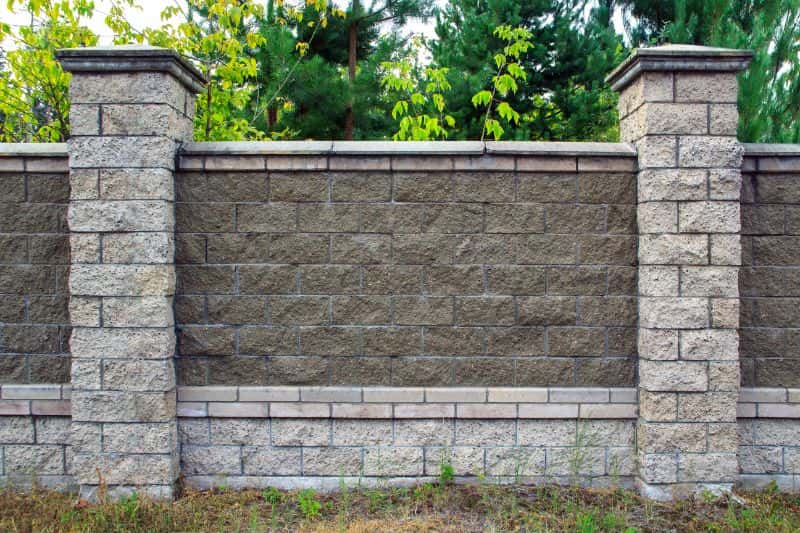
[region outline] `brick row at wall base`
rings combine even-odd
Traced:
[[[294,418],[180,418],[179,423],[181,474],[187,485],[199,489],[221,486],[240,488],[273,486],[288,489],[312,486],[321,490],[336,490],[342,482],[354,485],[405,485],[437,479],[443,462],[452,465],[458,480],[466,482],[485,477],[495,482],[519,482],[533,484],[580,484],[586,486],[632,486],[635,461],[634,444],[634,420],[592,420],[568,419],[541,420],[453,419],[448,418],[392,420]],[[77,486],[71,468],[70,418],[61,416],[0,416],[0,485],[26,491],[33,485],[72,492]],[[800,419],[739,418],[739,440],[739,485],[745,488],[763,488],[773,481],[784,491],[800,491]],[[702,464],[679,465],[679,480],[690,480],[702,474]],[[686,435],[679,440],[663,443],[665,452],[690,449],[696,444]],[[765,400],[775,390],[751,393]],[[124,489],[151,492],[152,487],[143,486]],[[108,489],[116,490],[112,479]]]

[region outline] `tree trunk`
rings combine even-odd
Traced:
[[[350,94],[346,110],[346,118],[344,136],[345,140],[353,140],[354,130],[353,101],[353,89],[356,72],[357,42],[359,0],[353,0],[352,3],[351,15],[352,19],[348,29],[348,76],[350,88]]]

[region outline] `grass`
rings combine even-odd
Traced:
[[[712,531],[790,532],[800,530],[800,497],[770,490],[715,499],[707,497],[665,504],[644,501],[632,492],[614,489],[594,490],[561,487],[501,486],[484,482],[472,485],[426,484],[410,488],[365,489],[344,487],[335,494],[320,494],[309,489],[293,492],[267,490],[187,492],[175,502],[155,502],[134,496],[120,502],[90,505],[72,496],[38,489],[26,494],[3,490],[0,494],[0,531],[131,531],[152,532],[197,531],[243,532],[290,530],[314,532],[331,531],[363,532],[382,531],[404,532],[417,531],[457,532],[466,531],[573,531],[583,533],[601,532]]]

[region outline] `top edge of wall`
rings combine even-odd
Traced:
[[[743,143],[746,157],[751,157],[768,156],[772,157],[779,156],[800,157],[800,144],[757,143]]]
[[[632,145],[623,143],[578,142],[488,141],[421,141],[403,142],[381,141],[270,141],[266,142],[195,142],[187,143],[181,148],[184,155],[283,155],[428,155],[435,156],[454,155],[475,156],[508,154],[513,155],[617,157],[636,157],[636,152]]]
[[[61,157],[65,158],[68,156],[67,143],[0,143],[0,157]]]

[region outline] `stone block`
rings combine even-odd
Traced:
[[[73,420],[80,422],[167,422],[174,419],[176,410],[174,391],[166,392],[88,391],[76,391],[72,393]]]
[[[101,265],[73,265],[70,272],[69,283],[71,294],[82,296],[145,296],[170,295],[175,293],[175,274],[174,267],[170,265],[116,265],[105,264]]]
[[[103,440],[103,452],[126,454],[166,454],[173,453],[177,448],[178,443],[177,436],[177,425],[173,422],[152,424],[104,424],[102,432]]]
[[[640,203],[637,207],[637,216],[640,234],[676,233],[678,226],[678,202],[648,202],[646,203]]]
[[[708,202],[684,202],[680,204],[679,215],[679,223],[680,231],[686,233],[706,232],[711,233],[738,233],[740,229],[740,215],[738,202],[720,201],[712,201]]]
[[[371,476],[422,476],[424,469],[423,448],[414,447],[371,447],[364,450],[364,475]]]
[[[171,231],[174,227],[174,218],[172,204],[157,200],[75,200],[70,203],[69,216],[70,231],[79,232],[162,231]]]
[[[184,110],[187,91],[176,78],[165,72],[108,73],[108,72],[92,74],[84,73],[73,76],[70,83],[70,92],[72,103],[90,103],[101,104],[110,102],[119,103],[159,103],[168,104],[179,110]]]
[[[35,444],[37,445],[4,445],[4,473],[9,476],[16,475],[34,476],[45,475],[60,475],[65,474],[64,453],[64,446],[56,445]]]
[[[303,474],[309,476],[357,476],[362,473],[361,450],[357,448],[303,448]]]
[[[71,234],[69,238],[70,244],[70,253],[73,264],[78,263],[100,263],[100,236],[97,234]]]
[[[728,483],[736,481],[739,467],[736,453],[711,453],[699,454],[686,453],[679,454],[679,481],[701,482],[706,483],[721,482]]]
[[[141,169],[133,168],[121,168],[117,169],[103,169],[99,171],[99,197],[105,200],[154,200],[175,201],[175,186],[173,173],[166,169],[156,168]],[[79,171],[73,171],[73,180],[74,174]]]
[[[640,450],[648,454],[652,453],[661,454],[681,452],[699,453],[706,451],[706,428],[705,424],[683,423],[656,423],[647,422],[638,424],[637,433],[637,442]]]
[[[486,453],[486,474],[493,476],[506,476],[516,478],[522,476],[537,476],[544,475],[546,470],[545,449],[533,447],[500,447],[498,448],[487,448]]]
[[[155,296],[124,298],[108,297],[103,299],[102,316],[104,327],[166,327],[174,324],[173,309],[173,302],[171,297]]]
[[[113,359],[103,361],[102,369],[103,375],[103,389],[108,390],[141,391],[169,391],[175,388],[175,374],[172,360],[145,360],[137,359],[131,360]]]
[[[700,234],[662,234],[660,235],[640,235],[639,240],[639,259],[642,264],[652,264],[703,265],[708,264],[709,259],[708,236]]]
[[[393,442],[392,420],[334,420],[333,425],[333,439],[332,444],[335,446],[376,446],[391,445]]]
[[[571,446],[575,445],[577,433],[577,425],[575,420],[519,420],[518,425],[517,444],[521,446],[535,446],[539,447],[562,446]]]
[[[657,392],[685,391],[702,392],[708,390],[708,377],[707,366],[704,362],[686,361],[653,361],[642,359],[639,364],[640,387],[646,391]]]
[[[639,472],[645,482],[654,484],[669,483],[677,483],[678,467],[677,456],[672,454],[639,453]]]
[[[738,85],[736,74],[725,72],[716,73],[710,72],[680,72],[675,74],[675,100],[679,102],[729,103],[737,103]]]
[[[73,136],[88,135],[100,135],[100,105],[72,104],[69,111],[70,133]]]
[[[32,418],[28,416],[2,416],[0,419],[0,443],[5,444],[33,444],[35,440],[34,435],[34,423]]]
[[[661,169],[657,170],[642,170],[638,175],[638,196],[640,202],[661,201],[674,201],[705,200],[707,196],[707,171],[703,170],[683,169]]]
[[[238,447],[228,446],[182,446],[181,451],[182,474],[187,475],[215,475],[220,476],[239,474],[243,471]]]
[[[642,297],[639,302],[640,326],[644,328],[672,328],[695,329],[707,328],[709,326],[708,303],[706,299],[694,297]]]
[[[715,265],[730,265],[737,266],[742,264],[742,248],[740,236],[736,234],[728,235],[715,234],[709,236],[710,244],[710,264]]]
[[[738,332],[734,329],[702,329],[681,332],[680,355],[682,359],[693,360],[713,360],[717,361],[732,360],[737,360],[739,356]]]
[[[264,419],[218,419],[212,418],[210,421],[210,441],[212,445],[246,445],[257,446],[268,445],[270,440],[269,431],[269,421]]]
[[[159,359],[172,358],[174,354],[175,334],[171,328],[73,328],[70,342],[73,358],[142,358]]]
[[[680,290],[679,286],[680,270],[678,266],[649,266],[643,265],[639,267],[638,277],[639,293],[643,296],[678,296]]]
[[[331,443],[332,425],[331,420],[315,419],[300,420],[282,419],[272,420],[272,444],[275,446],[327,446]]]
[[[70,156],[70,168],[164,168],[170,170],[174,170],[176,145],[175,141],[162,137],[134,137],[121,136],[117,137],[75,137],[68,141]]]
[[[677,420],[677,402],[678,396],[676,393],[668,392],[664,393],[650,392],[646,390],[640,390],[639,395],[640,399],[639,404],[639,414],[642,419],[649,422],[668,421],[673,421]]]
[[[464,234],[480,232],[483,226],[484,210],[481,204],[437,204],[424,206],[422,231],[426,233],[447,233]],[[540,210],[538,219],[539,223],[538,230],[543,231],[543,214]],[[493,216],[486,213],[487,226],[497,219]],[[510,213],[504,213],[505,216],[514,216]]]
[[[178,140],[191,139],[193,122],[179,111],[167,104],[107,104],[102,106],[101,126],[102,135],[111,136],[163,136]]]
[[[679,139],[679,166],[687,168],[711,168],[716,167],[740,169],[743,153],[742,146],[735,137],[707,136],[686,136]]]
[[[668,168],[678,166],[678,142],[675,136],[664,135],[660,136],[653,135],[644,137],[637,142],[639,167],[642,169],[655,168]]]
[[[736,422],[737,413],[736,409],[738,396],[737,392],[710,392],[699,394],[679,394],[678,417],[682,421],[705,422]]]
[[[458,476],[478,476],[484,474],[484,450],[479,447],[456,447],[452,448],[427,448],[425,451],[425,474],[429,476],[439,476],[445,465],[452,467],[453,473]]]
[[[675,103],[645,103],[640,110],[644,115],[644,127],[647,135],[662,134],[691,135],[700,135],[708,133],[709,123],[708,105],[702,104]]]
[[[243,473],[247,475],[262,476],[276,476],[293,475],[298,476],[302,474],[301,448],[254,447],[246,446],[242,448],[242,455]]]

